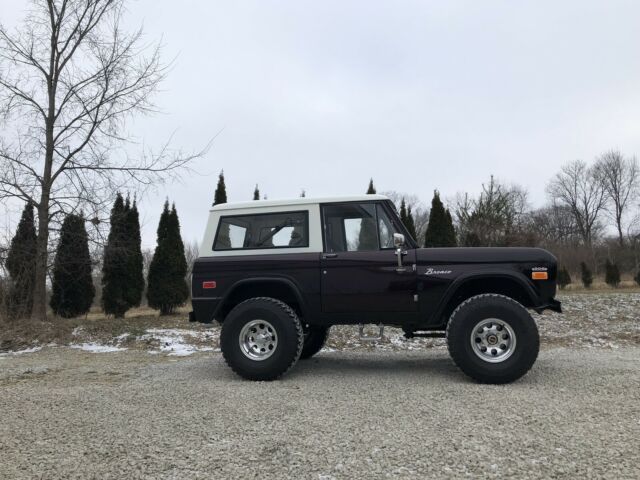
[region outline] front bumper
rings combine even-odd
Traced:
[[[561,302],[557,300],[553,299],[548,303],[539,306],[534,309],[537,313],[541,313],[545,310],[550,310],[558,313],[562,313],[562,311]]]

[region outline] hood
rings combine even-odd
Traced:
[[[418,262],[426,262],[430,264],[480,263],[529,263],[554,264],[558,261],[551,253],[546,250],[539,248],[513,247],[455,247],[453,248],[420,248],[416,250],[417,258]]]

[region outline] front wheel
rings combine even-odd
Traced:
[[[506,296],[495,294],[485,294],[472,297],[460,304],[453,313],[447,327],[447,341],[451,357],[459,368],[468,376],[482,383],[502,384],[514,381],[526,374],[536,361],[539,350],[539,334],[535,322],[529,313],[521,304]]]
[[[294,366],[300,356],[303,345],[303,332],[301,324],[295,312],[286,304],[276,299],[267,297],[257,297],[246,300],[234,307],[223,322],[220,341],[223,357],[232,370],[243,378],[251,380],[273,380],[281,376]]]

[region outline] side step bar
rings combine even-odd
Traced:
[[[415,338],[446,338],[446,331],[433,331],[419,332],[415,332],[405,331],[404,335],[406,339]]]

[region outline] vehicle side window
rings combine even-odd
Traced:
[[[387,213],[381,205],[377,204],[377,209],[378,229],[381,249],[390,249],[394,248],[394,233],[400,233]]]
[[[221,217],[214,244],[214,250],[255,249],[290,248],[309,247],[308,212],[302,210],[298,212],[282,212],[266,214],[226,216]]]
[[[369,251],[378,250],[378,232],[376,226],[376,208],[374,203],[351,203],[338,205],[330,205],[323,207],[326,249],[329,252],[362,251]]]

